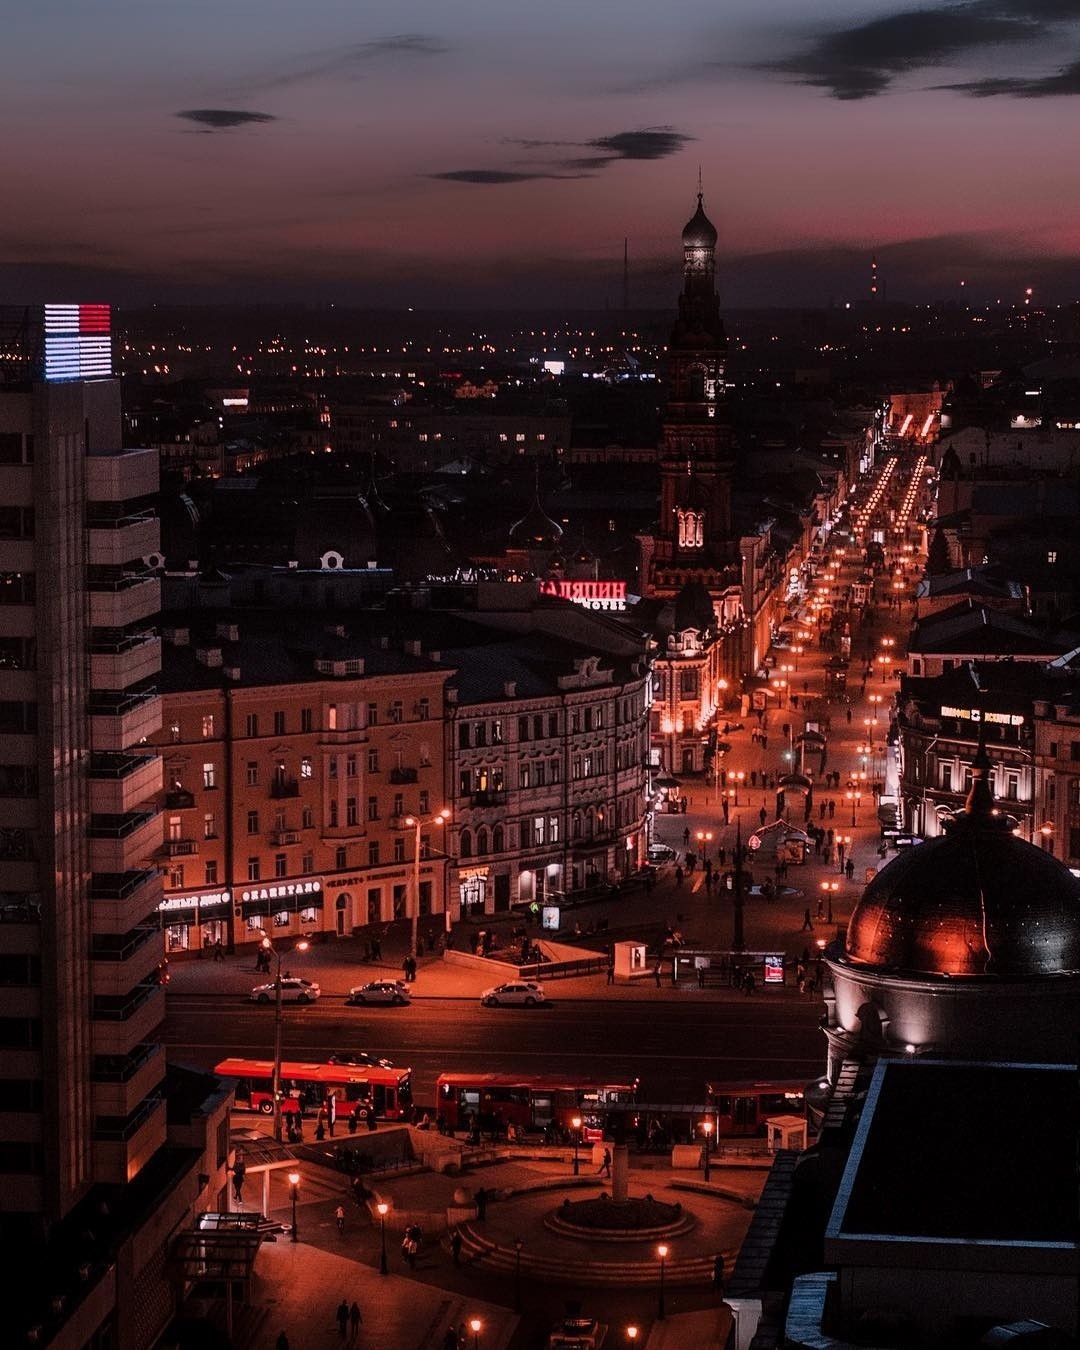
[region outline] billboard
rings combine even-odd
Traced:
[[[45,304],[44,309],[45,350],[44,379],[49,382],[110,378],[112,374],[111,347],[111,312],[108,304]]]

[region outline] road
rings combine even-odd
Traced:
[[[642,1096],[650,1100],[700,1100],[705,1079],[813,1078],[823,1070],[825,1045],[818,1024],[820,1004],[794,999],[770,1001],[761,995],[738,1002],[697,1004],[689,991],[684,1001],[642,1002],[557,999],[544,1009],[483,1009],[472,999],[419,999],[408,1009],[355,1010],[329,998],[303,1009],[285,1011],[284,1036],[285,1058],[323,1059],[336,1050],[363,1048],[414,1068],[414,1096],[419,1103],[433,1103],[435,1078],[443,1071],[546,1072],[599,1076],[613,1082],[640,1078]],[[250,1006],[228,995],[170,995],[164,1039],[179,1059],[207,1069],[229,1054],[267,1058],[272,1054],[274,1010]]]

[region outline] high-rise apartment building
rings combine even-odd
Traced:
[[[77,1344],[138,1345],[160,1330],[172,1307],[161,1270],[136,1315],[148,1324],[123,1330],[115,1272],[94,1285],[140,1222],[135,1201],[143,1189],[155,1189],[158,1213],[171,1208],[160,1174],[167,1149],[164,1052],[156,1034],[164,1015],[162,938],[157,916],[162,880],[154,862],[164,830],[153,799],[162,782],[161,758],[147,741],[160,725],[157,548],[157,454],[121,448],[120,386],[109,374],[108,309],[96,306],[49,306],[22,317],[17,333],[0,325],[0,1060],[0,1232],[7,1278],[26,1272],[13,1310],[15,1336],[24,1312],[31,1339],[45,1345],[82,1297],[88,1315]],[[85,1249],[81,1294],[67,1290],[61,1257],[70,1253],[64,1231],[76,1230]],[[36,1280],[55,1280],[41,1325],[33,1326]]]

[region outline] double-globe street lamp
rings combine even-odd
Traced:
[[[444,808],[428,820],[423,820],[418,816],[407,814],[402,820],[403,827],[411,828],[414,832],[413,877],[411,904],[411,924],[410,953],[414,958],[420,955],[418,932],[420,905],[420,868],[422,843],[421,832],[424,826],[437,825],[445,825],[450,818],[451,813],[448,808]]]
[[[275,1141],[280,1143],[282,1138],[281,1083],[283,1010],[282,1001],[282,958],[285,953],[275,947],[270,937],[266,936],[262,939],[261,948],[275,957],[275,1029],[272,1091],[273,1095],[273,1132]],[[310,945],[305,939],[296,943],[289,950],[300,952],[307,951]]]

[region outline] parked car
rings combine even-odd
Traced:
[[[336,1065],[358,1067],[374,1067],[389,1068],[394,1067],[393,1062],[389,1059],[376,1056],[368,1052],[361,1050],[359,1051],[341,1051],[330,1055],[327,1062]]]
[[[653,864],[662,864],[662,863],[675,860],[677,856],[676,850],[665,844],[659,843],[655,843],[649,846],[648,853],[648,861]]]
[[[404,983],[394,980],[381,980],[370,982],[350,989],[345,1001],[348,1005],[384,1004],[402,1006],[411,1002],[410,992]]]
[[[291,1001],[305,1004],[317,1000],[321,994],[320,986],[316,983],[297,977],[286,977],[281,980],[281,1001]],[[255,987],[251,992],[250,999],[261,1004],[266,1004],[276,1000],[277,990],[275,981]]]
[[[541,986],[535,982],[509,982],[484,991],[480,999],[483,1006],[515,1005],[532,1007],[545,1001],[545,995]]]

